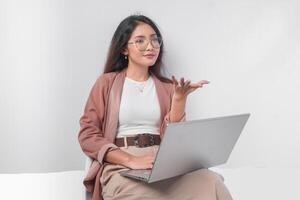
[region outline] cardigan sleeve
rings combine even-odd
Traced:
[[[115,144],[109,141],[104,137],[102,127],[101,129],[104,118],[105,108],[105,93],[107,90],[107,85],[103,76],[100,76],[96,81],[93,86],[89,94],[84,110],[84,112],[79,121],[80,125],[80,129],[78,135],[78,140],[83,151],[86,155],[94,159],[99,161],[100,164],[103,164],[105,155],[108,151],[113,150],[119,148]]]

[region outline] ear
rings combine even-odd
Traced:
[[[128,55],[128,49],[126,48],[125,47],[122,51],[123,56],[124,55]]]

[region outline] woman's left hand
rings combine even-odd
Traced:
[[[196,83],[191,83],[191,81],[189,80],[184,81],[184,78],[181,78],[178,82],[174,75],[172,75],[173,84],[174,90],[175,91],[174,94],[175,99],[180,100],[185,99],[187,96],[189,94],[200,87],[203,87],[204,84],[208,84],[209,82],[210,81],[204,80],[202,80]]]

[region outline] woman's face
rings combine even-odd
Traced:
[[[133,64],[139,66],[144,66],[148,67],[154,65],[156,61],[160,51],[160,48],[154,48],[151,43],[150,41],[152,40],[152,44],[153,42],[156,47],[155,42],[157,45],[157,37],[156,33],[153,28],[149,25],[144,23],[139,23],[141,24],[137,25],[130,38],[128,41],[127,47],[124,52],[124,55],[128,55],[128,59],[129,65]],[[146,47],[144,48],[141,47]]]

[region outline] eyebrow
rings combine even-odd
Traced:
[[[137,35],[139,36],[135,36],[134,38],[139,37],[146,37],[143,35]],[[158,34],[152,34],[149,36],[154,36]]]

